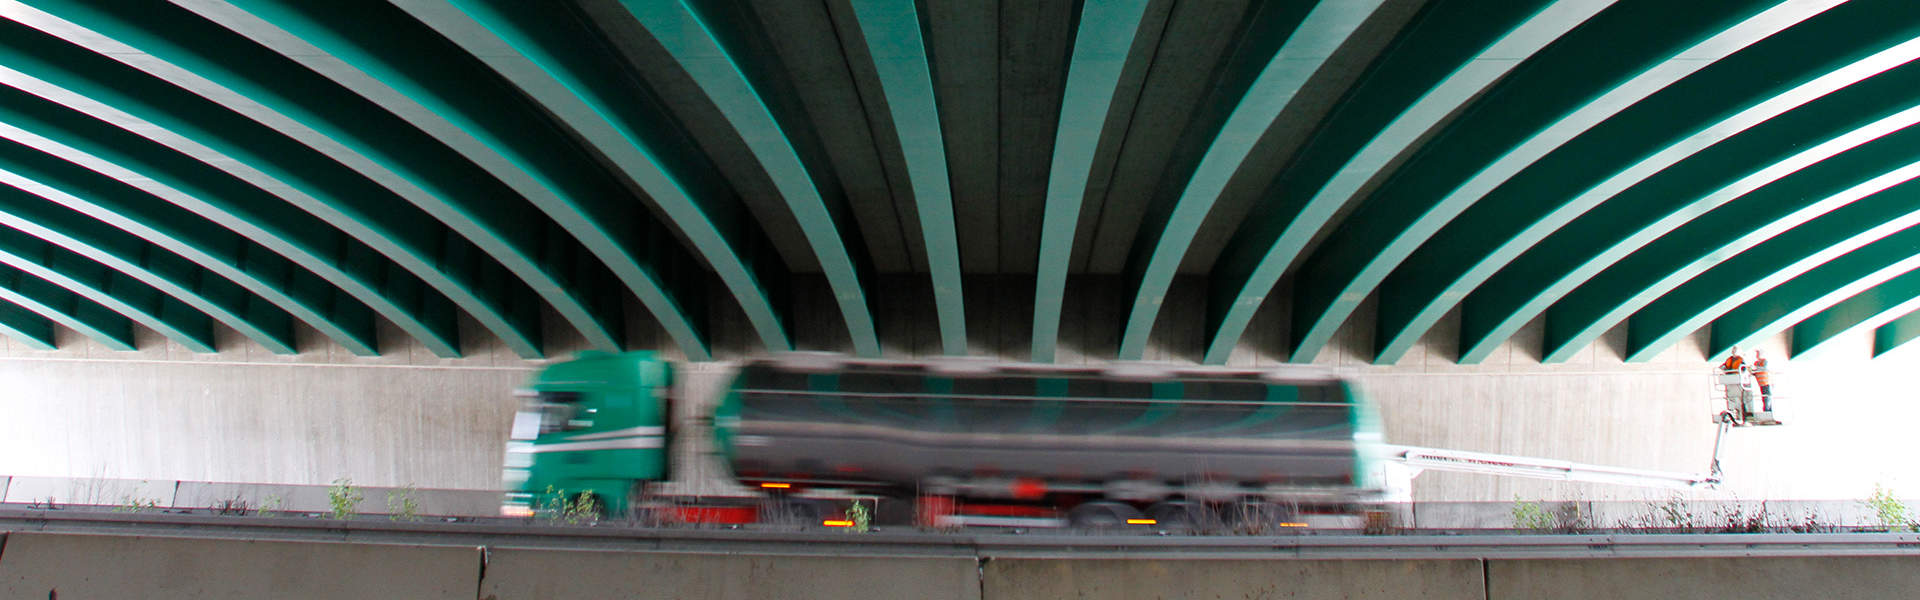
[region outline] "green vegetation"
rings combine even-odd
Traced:
[[[1920,524],[1913,521],[1911,509],[1901,500],[1895,497],[1890,489],[1876,483],[1873,493],[1862,503],[1875,511],[1878,525],[1885,527],[1890,531],[1920,531]]]
[[[535,506],[536,511],[554,521],[572,525],[597,523],[603,512],[603,508],[594,495],[586,491],[571,495],[565,489],[556,489],[550,485],[537,499]]]
[[[1512,511],[1513,521],[1516,529],[1522,529],[1540,531],[1551,529],[1553,525],[1553,518],[1539,501],[1524,501],[1516,494]]]
[[[158,510],[157,499],[141,498],[129,495],[122,497],[112,510],[112,512],[132,512],[136,513],[152,510]]]
[[[399,521],[419,521],[418,505],[414,496],[415,488],[411,485],[387,491],[387,510],[390,520]]]
[[[268,494],[260,503],[255,512],[256,516],[272,516],[276,515],[278,510],[284,503],[283,498],[277,494]]]
[[[856,500],[852,504],[847,512],[848,520],[853,523],[851,529],[856,532],[864,533],[870,531],[871,519],[870,510],[860,501]]]
[[[363,499],[361,493],[351,484],[351,480],[343,477],[335,480],[328,490],[328,498],[331,511],[331,518],[342,520],[351,518],[357,511],[359,505]]]

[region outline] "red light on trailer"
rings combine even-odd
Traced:
[[[787,489],[791,488],[791,483],[776,483],[768,482],[760,484],[762,488],[775,489]]]
[[[1286,527],[1299,528],[1308,527],[1308,524],[1303,522],[1283,522],[1278,525],[1282,527]]]
[[[1157,520],[1153,519],[1127,519],[1125,523],[1133,525],[1150,525],[1157,524]]]
[[[845,520],[823,520],[822,525],[830,527],[851,527],[854,525],[853,521]]]

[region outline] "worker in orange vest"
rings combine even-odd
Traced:
[[[1764,411],[1770,412],[1770,378],[1766,360],[1757,348],[1754,352],[1754,360],[1751,368],[1751,372],[1760,391]]]
[[[1739,353],[1739,348],[1736,346],[1731,348],[1729,357],[1719,366],[1724,373],[1737,373],[1741,371],[1744,366],[1744,360]]]

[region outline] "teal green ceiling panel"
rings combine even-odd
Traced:
[[[1430,82],[1429,87],[1397,90],[1397,94],[1381,93],[1380,105],[1360,106],[1391,119],[1353,132],[1353,139],[1367,140],[1348,154],[1310,150],[1305,167],[1314,173],[1285,174],[1273,194],[1305,196],[1305,202],[1284,213],[1261,215],[1226,248],[1212,277],[1210,295],[1223,324],[1247,321],[1286,271],[1335,216],[1361,199],[1363,189],[1451,115],[1472,101],[1528,58],[1612,4],[1608,1],[1565,0],[1549,3],[1502,3],[1496,10],[1477,2],[1436,2],[1366,81],[1394,89]],[[1330,329],[1301,327],[1315,321],[1296,305],[1293,314],[1291,361],[1312,361],[1331,334]],[[1230,347],[1238,336],[1232,340],[1211,341],[1210,348]],[[1214,338],[1226,330],[1216,327]]]
[[[1543,158],[1450,223],[1397,268],[1380,286],[1376,363],[1389,364],[1403,356],[1417,340],[1464,297],[1529,248],[1575,218],[1691,155],[1785,112],[1920,56],[1917,20],[1884,18],[1891,9],[1920,19],[1920,3],[1873,6],[1857,3],[1827,11],[1716,63],[1627,110]],[[1523,320],[1501,324],[1489,338],[1505,339]],[[1812,52],[1807,49],[1824,44],[1830,51]],[[1774,77],[1753,77],[1758,70],[1773,73]]]
[[[59,287],[131,321],[155,331],[193,352],[212,353],[217,351],[211,319],[205,314],[161,292],[157,289],[112,269],[17,230],[0,227],[0,262]],[[279,352],[292,353],[291,345],[282,343]],[[129,337],[126,347],[119,350],[134,349]]]
[[[1708,355],[1718,354],[1735,345],[1751,345],[1754,340],[1780,332],[1861,293],[1888,282],[1920,267],[1920,228],[1908,228],[1836,257],[1798,277],[1756,295],[1712,321],[1709,345],[1706,349]]]
[[[1649,244],[1726,204],[1912,123],[1920,114],[1909,107],[1911,82],[1920,82],[1920,66],[1908,65],[1838,90],[1700,151],[1582,215],[1519,257],[1467,298],[1462,310],[1461,362],[1477,362],[1544,309],[1548,312],[1545,356],[1551,361],[1564,360],[1658,294],[1654,284],[1590,283],[1607,271],[1632,280],[1659,273],[1631,267],[1611,268]],[[1880,174],[1871,171],[1840,181],[1849,184]],[[1647,253],[1646,260],[1664,260],[1660,253]],[[1821,182],[1822,178],[1809,176],[1800,181]],[[1818,198],[1841,191],[1829,189]],[[1781,192],[1792,202],[1794,192]]]
[[[48,351],[57,349],[53,321],[19,305],[8,302],[0,302],[0,334],[32,350]]]
[[[940,126],[927,52],[915,4],[893,0],[851,0],[855,14],[873,59],[903,152],[925,246],[943,352],[948,355],[965,355],[968,350],[961,283],[959,251],[944,140]],[[1128,0],[1116,3],[1118,12],[1137,11],[1144,1]]]
[[[1825,344],[1850,332],[1879,329],[1920,309],[1920,271],[1909,271],[1877,285],[1815,314],[1793,325],[1791,329],[1792,357],[1797,358],[1819,350]]]
[[[273,252],[211,222],[125,184],[8,140],[0,141],[0,185],[11,186],[82,213],[184,257],[280,307],[354,353],[369,356],[377,354],[373,311]]]
[[[1920,222],[1920,184],[1910,181],[1920,174],[1918,162],[1814,203],[1735,241],[1710,251],[1705,260],[1697,260],[1652,288],[1664,292],[1629,319],[1628,361],[1645,361],[1749,299],[1812,274],[1829,262]],[[1766,219],[1756,211],[1738,216]],[[1711,261],[1710,270],[1698,263]],[[1768,228],[1778,232],[1767,236]]]
[[[0,189],[0,225],[27,235],[107,267],[178,300],[194,310],[211,316],[278,355],[298,352],[291,315],[263,299],[181,257],[124,231],[106,226],[99,221],[15,189]],[[183,344],[200,352],[216,352],[212,337],[185,336],[194,340]],[[139,301],[151,307],[166,303],[159,296],[121,296],[129,306]],[[192,323],[181,329],[188,332],[203,329],[196,318],[189,318]],[[39,251],[25,250],[11,253],[21,256],[39,256]],[[165,308],[149,308],[142,311],[149,314],[166,314]],[[32,244],[17,242],[12,245],[24,248]],[[174,313],[192,313],[173,308]]]
[[[1744,3],[1721,2],[1681,5],[1695,10],[1682,12],[1673,4],[1610,20],[1629,5],[1601,15],[1548,50],[1529,59],[1529,63],[1559,61],[1546,69],[1578,75],[1561,85],[1563,89],[1601,84],[1590,97],[1512,146],[1496,150],[1497,156],[1483,164],[1480,152],[1464,151],[1449,143],[1473,133],[1499,131],[1498,127],[1477,126],[1466,119],[1454,126],[1469,131],[1433,142],[1422,153],[1430,160],[1410,162],[1350,218],[1350,233],[1332,238],[1301,267],[1302,274],[1294,296],[1295,361],[1309,361],[1385,277],[1433,233],[1493,189],[1555,149],[1623,110],[1706,66],[1840,2],[1783,2],[1732,23],[1720,32],[1688,21],[1694,16],[1711,24]],[[1593,63],[1604,58],[1614,65],[1633,62],[1617,49],[1617,39],[1637,35],[1637,48],[1662,48],[1669,39],[1706,38],[1674,48],[1670,54],[1643,65],[1619,82],[1607,86]],[[1504,125],[1519,120],[1515,110],[1487,109]],[[1472,175],[1458,185],[1440,183],[1468,173]],[[1578,50],[1559,54],[1551,51],[1572,46]],[[1536,100],[1530,106],[1552,106]],[[1443,165],[1420,170],[1435,161]]]
[[[537,356],[539,345],[537,300],[531,291],[461,238],[449,235],[444,225],[324,155],[189,92],[102,57],[9,22],[0,22],[0,69],[7,73],[7,84],[166,147],[270,193],[374,249],[405,270],[368,282],[392,302],[368,301],[402,329],[441,356],[457,356],[459,347],[453,305],[464,310],[521,356]],[[359,259],[337,254],[327,262],[351,265]],[[415,317],[392,313],[391,304],[405,305]],[[255,209],[272,211],[272,202],[254,202]],[[357,277],[376,275],[374,268],[352,272]]]
[[[50,0],[33,6],[58,13],[28,21],[39,29],[77,44],[108,51],[105,55],[191,91],[315,149],[406,199],[470,240],[530,287],[596,348],[616,349],[623,334],[619,295],[605,293],[605,266],[595,266],[576,246],[556,239],[570,237],[528,204],[509,200],[514,192],[407,123],[307,69],[183,10],[149,6],[122,14],[91,5]]]
[[[676,244],[649,245],[647,241],[670,237],[642,206],[625,198],[613,180],[593,163],[572,158],[568,139],[540,118],[535,107],[502,101],[515,93],[482,63],[467,58],[459,48],[391,6],[234,0],[181,2],[183,6],[323,76],[395,115],[467,159],[536,207],[575,239],[645,305],[685,355],[698,361],[711,358],[699,314],[705,282],[693,277],[673,282],[664,269],[689,263]],[[564,304],[560,312],[572,322],[590,324],[588,337],[597,346],[622,346],[615,294],[595,293],[580,281],[572,282],[579,310]]]
[[[1910,312],[1874,329],[1872,356],[1878,357],[1892,351],[1909,342],[1920,337],[1920,312]]]
[[[1096,152],[1128,55],[1141,26],[1148,0],[1119,0],[1111,2],[1092,2],[1083,4],[1069,65],[1049,175],[1035,278],[1036,283],[1033,334],[1029,360],[1036,362],[1054,362],[1075,234]]]
[[[734,129],[775,188],[798,226],[827,280],[834,300],[847,329],[853,351],[860,356],[879,356],[880,349],[868,292],[863,285],[865,257],[849,251],[855,231],[828,203],[796,146],[733,54],[694,8],[682,0],[633,0],[620,3],[672,57]]]
[[[1164,217],[1148,216],[1148,222],[1159,224],[1142,232],[1135,242],[1137,248],[1150,248],[1143,261],[1129,266],[1129,279],[1135,289],[1122,334],[1118,355],[1124,361],[1141,359],[1173,278],[1209,211],[1258,142],[1300,90],[1380,3],[1369,0],[1320,4],[1298,21],[1284,42],[1260,68],[1259,74],[1234,106],[1173,205]],[[1226,348],[1209,354],[1218,361],[1225,361]]]
[[[76,331],[110,349],[118,351],[136,351],[131,321],[128,317],[89,300],[61,285],[38,278],[12,266],[0,264],[0,301],[21,307],[55,323]]]
[[[963,2],[696,0],[379,0],[357,3],[197,0],[156,3],[0,0],[0,262],[0,332],[31,348],[53,347],[59,325],[123,349],[140,326],[204,352],[222,327],[284,354],[308,328],[350,352],[423,351],[450,358],[495,339],[522,358],[558,349],[670,348],[693,361],[802,349],[882,354],[876,314],[887,317],[886,353],[995,354],[1051,362],[1071,343],[1073,357],[1228,362],[1484,361],[1530,323],[1542,324],[1542,361],[1563,362],[1624,322],[1629,360],[1644,360],[1707,327],[1716,346],[1796,326],[1796,351],[1870,327],[1880,354],[1920,334],[1899,241],[1920,217],[1909,201],[1920,154],[1920,5],[1906,0],[1513,0],[1304,0]],[[1458,356],[1421,345],[1458,314]],[[375,331],[395,328],[409,340],[378,340]]]
[[[621,68],[610,56],[591,52],[599,47],[583,42],[594,35],[572,20],[556,19],[534,5],[509,1],[464,0],[450,3],[426,1],[396,3],[399,7],[470,53],[545,108],[647,194],[669,222],[684,234],[693,248],[716,273],[740,307],[764,347],[771,351],[791,351],[790,316],[774,303],[768,282],[783,282],[787,275],[782,265],[754,261],[747,253],[754,242],[752,225],[737,205],[730,203],[724,185],[690,167],[656,131],[664,116],[643,112],[630,91],[599,75]],[[632,217],[621,212],[622,203],[603,200],[595,204],[595,220],[617,222]]]

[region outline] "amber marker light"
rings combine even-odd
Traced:
[[[791,488],[791,483],[775,483],[769,482],[760,484],[762,488],[777,489],[787,489]]]
[[[853,521],[843,520],[826,520],[822,522],[822,525],[830,527],[850,527],[854,525]]]
[[[1298,528],[1307,527],[1309,524],[1302,522],[1283,522],[1278,525],[1284,527],[1289,527]]]
[[[1127,519],[1125,523],[1135,525],[1150,525],[1157,524],[1157,520],[1153,519]]]

